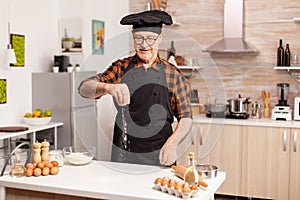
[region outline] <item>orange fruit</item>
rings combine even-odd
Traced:
[[[40,117],[41,116],[41,112],[39,111],[34,111],[33,113],[33,117]]]

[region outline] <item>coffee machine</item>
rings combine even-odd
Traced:
[[[272,110],[272,119],[275,120],[283,120],[288,121],[292,120],[292,112],[289,105],[287,104],[289,92],[289,84],[287,83],[278,83],[277,86],[278,90],[278,94],[279,98],[278,103]]]
[[[59,72],[67,72],[67,68],[69,63],[69,56],[63,55],[55,55],[54,58],[54,66],[58,66],[59,68]]]

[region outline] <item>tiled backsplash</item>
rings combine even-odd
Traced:
[[[223,88],[218,88],[208,89],[206,83],[206,79],[210,79],[214,76],[206,77],[206,74],[210,71],[209,66],[200,70],[198,75],[190,80],[192,88],[198,89],[200,98],[200,102],[204,103],[209,90],[219,90],[224,89],[225,93],[227,99],[236,98],[240,94],[246,97],[250,97],[262,104],[262,98],[261,91],[265,90],[271,93],[271,108],[277,103],[278,99],[276,83],[285,82],[290,83],[290,97],[288,102],[293,108],[293,100],[295,96],[300,95],[298,91],[298,83],[285,71],[274,70],[273,68],[276,62],[276,52],[279,39],[283,39],[284,44],[289,43],[292,52],[298,52],[300,58],[300,23],[295,23],[292,19],[295,17],[300,17],[300,5],[298,0],[275,1],[271,0],[244,0],[244,26],[245,38],[253,44],[256,48],[260,50],[260,54],[210,54],[191,49],[190,45],[180,37],[176,36],[172,38],[165,37],[166,42],[161,47],[166,49],[170,43],[170,40],[174,40],[177,53],[186,57],[195,57],[200,59],[199,64],[201,65],[206,62],[202,57],[207,57],[212,60],[208,62],[217,66],[216,77],[218,77],[215,81],[221,83]],[[174,18],[181,26],[166,27],[166,30],[176,32],[177,35],[181,34],[186,38],[198,44],[199,48],[203,50],[221,39],[223,35],[223,6],[224,0],[189,0],[185,1],[174,0],[168,1],[167,10],[173,13]],[[145,10],[148,0],[130,0],[130,12],[136,12]]]

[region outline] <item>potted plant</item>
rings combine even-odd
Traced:
[[[80,71],[80,66],[81,65],[77,64],[75,66],[75,71]]]
[[[74,40],[73,38],[68,36],[67,30],[65,27],[64,32],[64,37],[62,37],[62,44],[63,48],[67,51],[71,49],[74,45]]]

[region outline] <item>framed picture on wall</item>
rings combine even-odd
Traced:
[[[18,62],[12,64],[11,62],[10,66],[19,67],[24,67],[25,65],[25,35],[11,34],[10,33],[10,38],[12,46],[13,50],[14,49],[16,57],[16,61]]]
[[[60,31],[61,51],[63,53],[75,53],[82,52],[82,23],[81,19],[61,19],[59,22]]]
[[[0,104],[5,104],[7,101],[7,84],[6,79],[0,79]]]
[[[104,36],[105,30],[104,21],[97,20],[93,19],[92,22],[92,54],[104,54]]]

